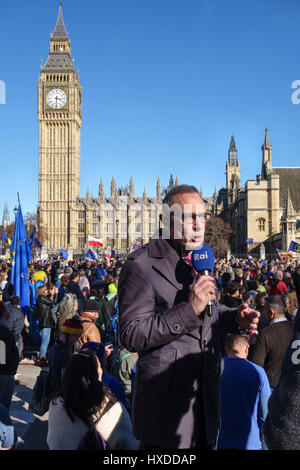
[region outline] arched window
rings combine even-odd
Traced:
[[[263,232],[261,231],[265,231],[265,219],[263,218],[259,218],[258,221],[258,231]]]

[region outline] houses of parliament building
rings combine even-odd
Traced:
[[[141,244],[146,243],[157,228],[162,200],[167,191],[179,183],[177,177],[175,182],[171,174],[167,188],[162,188],[159,176],[156,183],[156,194],[152,196],[147,195],[145,189],[142,196],[135,195],[134,182],[132,177],[128,186],[119,188],[112,177],[110,196],[105,195],[101,179],[97,195],[86,193],[85,197],[80,197],[80,149],[82,114],[82,88],[71,55],[70,39],[64,24],[62,5],[60,1],[57,23],[50,37],[50,49],[47,61],[41,65],[38,83],[39,163],[38,224],[44,235],[44,245],[50,253],[62,249],[72,249],[80,254],[87,248],[88,235],[103,240],[103,248],[109,248],[121,253],[132,248],[133,240],[139,240]],[[276,248],[287,249],[291,240],[300,242],[300,168],[272,167],[272,149],[267,129],[262,149],[262,162],[261,171],[255,180],[248,180],[243,188],[240,183],[240,167],[235,140],[231,138],[226,167],[226,188],[222,188],[211,197],[202,196],[207,202],[208,210],[230,224],[233,230],[231,245],[232,252],[241,254],[265,244],[267,252]],[[245,243],[248,238],[254,240],[250,247]]]

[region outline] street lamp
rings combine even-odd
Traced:
[[[13,210],[15,217],[15,224],[16,222],[16,217],[18,212],[18,208],[16,205]]]

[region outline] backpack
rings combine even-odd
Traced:
[[[108,450],[107,444],[100,432],[96,430],[96,425],[107,411],[113,406],[113,402],[109,401],[105,407],[103,412],[101,413],[100,417],[96,423],[92,424],[81,440],[76,450]]]
[[[118,371],[121,364],[122,360],[132,355],[134,353],[127,352],[129,353],[126,353],[120,358],[118,360],[115,364],[112,365],[112,373],[114,377],[118,379]]]
[[[28,410],[35,414],[39,416],[43,416],[49,409],[51,391],[52,391],[51,377],[50,370],[42,369],[37,379],[29,398],[29,405]]]

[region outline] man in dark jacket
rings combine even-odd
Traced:
[[[166,195],[163,207],[163,229],[159,237],[152,237],[148,245],[134,251],[127,259],[120,274],[119,289],[119,315],[120,341],[129,351],[138,353],[133,402],[133,430],[135,437],[140,440],[142,449],[167,449],[190,448],[210,449],[214,447],[219,426],[220,376],[222,366],[219,345],[218,329],[227,332],[237,333],[239,326],[243,331],[257,327],[259,313],[249,309],[243,304],[239,310],[231,310],[215,302],[210,315],[206,314],[207,303],[216,299],[214,279],[210,276],[200,276],[197,280],[189,263],[185,261],[185,255],[189,255],[193,249],[203,243],[206,217],[205,204],[194,186],[181,185],[174,188]],[[173,215],[169,211],[170,233],[166,228],[168,206],[176,205]]]
[[[79,284],[79,279],[80,277],[78,272],[73,272],[70,276],[70,282],[67,284],[66,293],[71,293],[76,295],[78,303],[78,313],[82,312],[83,310],[84,301],[84,297],[80,289]]]
[[[238,284],[231,284],[226,288],[225,293],[225,294],[222,299],[222,304],[223,304],[230,308],[238,308],[241,304],[242,303],[240,298],[239,297],[239,288]]]
[[[257,340],[249,355],[249,360],[254,363],[264,368],[268,377],[271,389],[273,389],[277,384],[279,380],[283,359],[293,334],[293,323],[287,320],[285,313],[285,306],[281,297],[274,295],[265,298],[265,312],[266,318],[269,324],[267,327],[260,330]]]
[[[20,301],[18,296],[13,296],[10,303],[8,304],[7,305],[10,316],[8,323],[8,327],[12,332],[14,334],[15,342],[18,343],[23,329],[24,327],[24,315],[19,305]]]
[[[8,410],[9,410],[14,389],[14,376],[17,370],[19,362],[19,355],[14,336],[8,327],[7,323],[9,319],[9,312],[7,306],[2,302],[0,302],[0,403]]]
[[[294,284],[296,291],[298,302],[300,306],[300,264],[295,271],[293,279],[294,280]]]
[[[273,450],[300,450],[300,349],[300,308],[298,310],[294,323],[294,334],[283,361],[280,379],[268,402],[268,413],[264,428],[265,439],[268,449]]]

